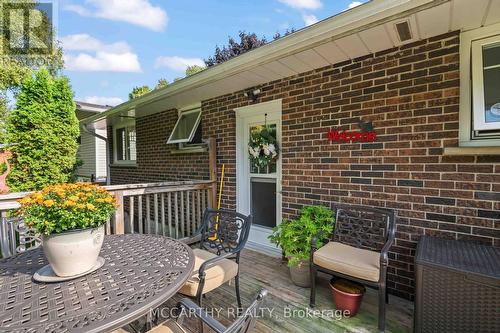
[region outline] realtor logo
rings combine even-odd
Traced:
[[[334,128],[332,129],[328,129],[328,138],[330,142],[359,142],[357,141],[366,142],[372,142],[376,141],[377,137],[377,133],[373,130],[373,123],[370,121],[359,121],[358,125],[362,131],[351,131],[349,132],[344,130],[340,131]]]
[[[1,29],[0,52],[3,55],[16,56],[30,56],[49,55],[53,53],[54,39],[55,6],[53,2],[45,1],[24,1],[9,0],[0,2],[0,25]]]

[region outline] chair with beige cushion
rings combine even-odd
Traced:
[[[317,250],[317,240],[320,235],[314,236],[311,240],[310,268],[311,272],[311,287],[310,306],[315,307],[315,288],[317,271],[324,272],[335,276],[353,280],[372,287],[379,288],[379,331],[383,332],[385,328],[385,307],[387,299],[386,277],[388,262],[388,252],[395,239],[395,215],[393,210],[349,205],[338,205],[334,207],[336,212],[335,229],[331,240]]]
[[[195,298],[200,307],[202,304],[202,295],[206,294],[234,278],[235,284],[238,307],[242,307],[241,303],[239,285],[239,267],[240,253],[247,241],[252,220],[252,216],[246,216],[237,212],[223,209],[218,210],[212,209],[207,209],[204,214],[202,224],[199,230],[189,239],[184,240],[188,245],[199,241],[199,248],[194,249],[195,259],[195,265],[193,275],[179,291],[181,294]]]

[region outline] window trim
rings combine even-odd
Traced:
[[[117,130],[128,127],[132,126],[136,126],[135,118],[134,120],[130,120],[122,121],[115,125],[113,125],[113,163],[114,165],[127,166],[135,166],[137,162],[137,141],[136,144],[136,159],[134,160],[118,160],[117,155]],[[136,133],[136,139],[137,137],[137,131]]]
[[[483,147],[500,146],[500,139],[473,140],[472,135],[473,130],[472,121],[473,114],[472,103],[472,75],[471,71],[472,61],[472,41],[493,37],[500,34],[500,22],[489,26],[467,31],[460,34],[460,48],[459,52],[460,60],[460,94],[459,117],[459,147]]]
[[[500,130],[500,122],[490,123],[485,123],[483,111],[485,109],[484,100],[484,81],[483,68],[484,70],[483,61],[483,47],[489,45],[500,44],[500,30],[498,35],[482,39],[471,41],[472,81],[472,108],[474,124],[472,130]]]
[[[167,140],[167,144],[175,144],[188,143],[192,140],[201,121],[201,116],[202,112],[201,107],[195,107],[197,108],[192,108],[185,110],[179,111],[178,118]],[[172,137],[176,129],[180,122],[182,115],[190,114],[192,113],[198,113],[198,116],[189,136],[185,139],[180,139],[172,140]]]

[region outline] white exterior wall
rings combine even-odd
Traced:
[[[106,145],[104,141],[95,137],[88,133],[81,131],[81,143],[78,150],[78,157],[83,161],[83,165],[78,169],[77,174],[79,177],[86,178],[90,178],[92,174],[97,178],[106,177]],[[106,137],[106,130],[96,130],[96,134]]]

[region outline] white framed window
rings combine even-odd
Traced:
[[[186,110],[179,113],[179,117],[167,141],[167,144],[182,144],[181,145],[192,143],[196,143],[194,139],[202,139],[197,137],[201,135],[201,129],[200,125],[201,117],[201,108],[198,108]]]
[[[500,67],[500,23],[464,32],[460,36],[460,102],[459,125],[459,147],[500,147],[500,103]]]
[[[472,41],[472,82],[473,88],[472,92],[473,96],[473,130],[477,131],[486,130],[500,130],[500,35]]]
[[[126,121],[113,126],[113,138],[114,164],[125,164],[132,165],[136,163],[136,134],[135,121]]]

